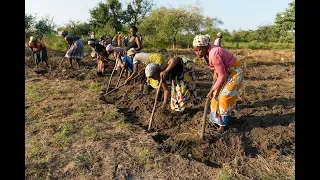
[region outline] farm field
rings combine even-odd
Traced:
[[[175,54],[189,57],[195,61],[196,67],[196,87],[198,95],[198,100],[193,107],[182,113],[172,113],[168,108],[162,112],[156,111],[152,125],[152,132],[147,132],[150,116],[153,108],[155,91],[143,96],[138,96],[138,86],[129,85],[105,96],[105,92],[113,66],[108,68],[105,77],[96,76],[96,62],[88,53],[82,61],[80,69],[67,69],[58,66],[65,53],[48,50],[50,70],[34,71],[35,66],[31,59],[30,52],[26,50],[25,59],[25,173],[26,179],[99,179],[103,180],[114,179],[246,179],[295,179],[295,58],[294,50],[267,50],[231,49],[238,59],[246,65],[246,72],[237,102],[237,106],[229,123],[227,131],[217,138],[209,136],[217,129],[214,125],[207,121],[205,134],[210,140],[200,140],[199,136],[201,129],[205,99],[212,82],[212,74],[205,64],[195,58],[194,52],[190,49],[180,49],[175,51],[171,50],[160,51],[167,59]],[[111,81],[110,88],[114,88],[120,73],[116,73]],[[125,81],[122,77],[120,84]],[[64,65],[68,65],[67,60]]]

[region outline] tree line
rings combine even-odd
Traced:
[[[238,43],[294,43],[295,21],[295,1],[290,2],[284,12],[277,13],[273,25],[268,25],[260,26],[255,30],[237,30],[230,32],[226,29],[219,28],[220,25],[223,25],[223,21],[216,17],[209,17],[204,15],[202,9],[197,5],[187,5],[183,7],[176,8],[163,6],[158,8],[153,8],[154,5],[152,0],[133,0],[125,6],[118,0],[105,0],[105,2],[98,3],[97,6],[89,10],[90,14],[90,18],[88,22],[75,21],[71,20],[65,25],[58,27],[49,16],[43,17],[37,21],[35,15],[29,14],[25,14],[25,30],[26,38],[35,34],[39,36],[46,35],[56,35],[59,30],[65,29],[74,34],[86,40],[89,38],[88,33],[94,31],[98,37],[107,35],[114,36],[118,31],[128,35],[130,26],[134,25],[138,27],[138,34],[142,34],[144,38],[144,48],[162,48],[160,47],[173,48],[177,47],[184,48],[191,47],[194,35],[201,33],[210,35],[213,41],[218,32],[222,32],[224,42],[235,43],[238,47]]]

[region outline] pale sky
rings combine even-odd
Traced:
[[[250,29],[255,30],[261,25],[270,25],[274,23],[275,15],[280,12],[284,12],[288,5],[292,0],[215,0],[153,0],[154,5],[153,8],[157,8],[162,6],[173,7],[180,7],[195,4],[197,1],[203,10],[203,16],[216,17],[224,22],[224,24],[219,26],[220,28],[230,30],[228,31],[243,29],[241,30],[246,30]],[[59,26],[67,24],[70,20],[86,22],[90,19],[89,9],[93,9],[100,2],[107,2],[100,0],[25,0],[25,13],[37,15],[37,20],[47,15],[52,18],[55,24]],[[119,0],[125,8],[128,2],[132,2],[132,0]]]

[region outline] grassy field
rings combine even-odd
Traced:
[[[176,51],[160,51],[167,59],[175,54],[188,56],[193,59],[196,65],[196,73],[197,77],[196,86],[198,93],[199,102],[190,109],[182,114],[171,113],[167,108],[164,113],[156,112],[152,127],[153,132],[146,132],[154,101],[154,92],[142,97],[137,94],[137,86],[130,85],[120,89],[109,95],[105,96],[105,90],[113,67],[109,67],[104,77],[96,76],[96,61],[87,55],[82,61],[82,66],[78,69],[66,69],[57,65],[63,58],[63,52],[48,50],[50,70],[34,71],[34,65],[30,57],[30,53],[26,50],[25,63],[25,112],[26,116],[25,125],[25,179],[155,179],[215,179],[219,180],[248,179],[295,179],[295,107],[294,50],[266,50],[234,49],[230,50],[246,65],[247,70],[233,116],[228,129],[221,137],[206,141],[200,141],[199,136],[201,129],[205,96],[211,85],[211,75],[209,69],[196,58],[192,50],[188,49],[181,49]],[[217,129],[210,123],[206,124],[206,136],[210,136]],[[118,78],[118,73],[113,78],[110,87],[114,87]]]

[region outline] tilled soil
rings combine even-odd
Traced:
[[[148,131],[149,122],[153,107],[156,89],[152,91],[147,95],[138,95],[138,84],[134,82],[115,91],[109,95],[105,95],[106,88],[100,92],[99,98],[102,104],[112,104],[126,117],[125,122],[144,131],[135,132],[134,136],[151,136],[156,145],[157,150],[165,154],[175,154],[188,161],[201,163],[205,166],[212,168],[238,168],[237,173],[245,177],[255,176],[257,172],[253,170],[249,162],[253,163],[261,158],[267,159],[272,156],[279,162],[286,162],[285,157],[295,158],[295,119],[294,76],[294,56],[292,52],[281,51],[277,52],[273,51],[232,50],[247,67],[240,95],[237,101],[237,106],[225,132],[219,137],[214,136],[214,132],[218,129],[215,125],[206,120],[205,133],[205,140],[200,140],[205,97],[211,85],[211,71],[200,62],[196,63],[196,73],[197,77],[196,86],[198,93],[198,99],[182,113],[172,112],[168,107],[162,111],[158,110],[162,101],[158,102],[156,108],[150,131]],[[50,80],[59,79],[67,80],[72,79],[97,81],[104,84],[108,83],[113,66],[107,69],[103,78],[95,74],[96,62],[88,57],[83,60],[80,69],[69,69],[58,67],[58,62],[62,59],[52,54],[50,70],[35,72]],[[26,56],[26,79],[31,70],[33,64]],[[113,89],[119,77],[119,73],[115,73],[110,85],[109,91]],[[196,60],[195,55],[187,51],[181,51],[180,54],[185,54]],[[198,179],[207,179],[213,176],[197,174]],[[137,177],[137,173],[133,175],[131,170],[131,175],[121,175],[128,179]],[[188,167],[169,161],[177,168],[188,168]],[[119,82],[124,82],[125,76]],[[271,173],[270,177],[276,177]],[[188,177],[179,176],[184,179]],[[166,57],[171,56],[166,53]],[[292,168],[292,164],[287,167]],[[273,170],[278,172],[281,170]]]

